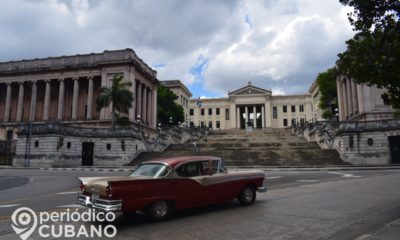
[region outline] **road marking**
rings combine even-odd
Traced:
[[[329,172],[327,173],[333,174],[340,175],[345,178],[359,178],[363,176],[359,176],[352,174],[336,172]]]
[[[10,179],[14,179],[16,177],[0,177],[0,180]]]
[[[72,194],[76,194],[79,192],[74,192],[76,191],[72,192],[60,192],[55,194],[59,195],[63,195]]]
[[[69,205],[65,205],[57,206],[57,208],[83,208],[83,206],[76,204],[71,204]]]
[[[268,177],[265,178],[269,179],[273,179],[282,178],[282,176],[272,176]]]
[[[7,205],[0,205],[0,208],[9,208],[18,206],[21,204],[11,204]]]
[[[319,180],[296,180],[299,182],[317,182],[321,180]]]

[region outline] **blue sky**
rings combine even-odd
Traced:
[[[250,81],[256,86],[272,90],[273,94],[287,94],[306,93],[317,74],[333,66],[337,58],[337,54],[345,50],[345,41],[354,34],[345,14],[351,10],[343,7],[338,0],[256,0],[252,1],[240,0],[184,0],[121,0],[117,1],[105,0],[36,0],[16,0],[14,1],[0,1],[0,61],[80,54],[110,50],[132,48],[142,59],[156,70],[160,80],[178,79],[188,86],[195,97],[223,97],[228,93],[245,85]]]

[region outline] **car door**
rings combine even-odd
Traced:
[[[176,173],[178,177],[169,181],[174,181],[175,187],[176,207],[177,209],[194,207],[203,205],[207,203],[204,193],[201,174],[200,164],[197,160],[192,162],[184,163],[176,168]]]

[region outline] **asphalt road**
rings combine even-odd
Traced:
[[[177,212],[168,222],[154,223],[147,220],[145,216],[139,214],[126,216],[119,213],[113,223],[118,231],[115,239],[261,239],[353,239],[361,240],[398,239],[400,235],[400,170],[381,170],[377,171],[338,171],[286,172],[270,171],[266,173],[269,189],[268,193],[259,193],[255,205],[242,208],[236,201],[225,204]],[[10,216],[18,207],[29,207],[36,212],[41,211],[51,212],[77,208],[76,199],[79,184],[77,176],[127,175],[127,172],[26,170],[0,169],[0,239],[18,239],[10,224]],[[40,239],[36,231],[30,239]]]

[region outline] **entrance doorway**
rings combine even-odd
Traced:
[[[93,166],[93,157],[94,143],[90,142],[82,142],[82,166]]]
[[[388,137],[390,149],[391,163],[392,164],[400,164],[400,136],[390,136]]]

